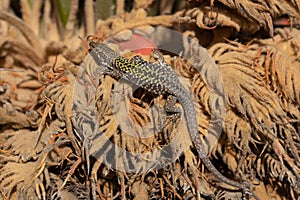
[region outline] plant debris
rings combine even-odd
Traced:
[[[215,179],[201,163],[190,139],[184,117],[177,113],[166,113],[163,108],[167,100],[167,96],[156,96],[129,83],[119,82],[108,76],[101,75],[101,69],[89,54],[88,41],[114,41],[120,44],[120,51],[126,52],[126,48],[133,49],[124,56],[129,57],[139,54],[151,61],[151,49],[160,48],[167,61],[177,73],[186,88],[192,96],[197,113],[199,134],[212,162],[223,175],[233,180],[252,183],[254,194],[261,199],[300,199],[300,193],[300,61],[299,0],[280,1],[244,0],[199,0],[179,1],[175,0],[95,1],[12,1],[6,0],[0,8],[0,199],[221,199],[243,199],[242,192],[228,186]],[[180,37],[164,32],[164,27],[182,33]],[[175,53],[164,49],[163,43],[174,44]],[[224,118],[224,122],[215,121],[214,115]],[[224,107],[224,111],[219,113],[214,112],[217,107]],[[195,42],[204,46],[195,50]],[[219,133],[210,130],[219,126]],[[183,51],[176,52],[177,47]]]

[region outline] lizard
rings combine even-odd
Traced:
[[[178,101],[181,105],[183,109],[184,116],[186,119],[189,133],[191,140],[197,151],[199,157],[209,171],[219,180],[229,185],[233,186],[242,190],[243,194],[252,195],[256,198],[251,189],[249,184],[236,182],[226,177],[217,170],[208,157],[200,138],[198,131],[197,115],[194,107],[194,103],[189,93],[180,82],[176,74],[170,65],[165,62],[164,59],[157,50],[153,52],[159,63],[146,61],[141,56],[137,55],[130,60],[121,56],[106,44],[102,43],[90,42],[89,45],[91,47],[90,54],[93,58],[96,64],[103,69],[102,73],[118,80],[121,78],[126,80],[154,94],[160,95],[165,94],[175,96]]]

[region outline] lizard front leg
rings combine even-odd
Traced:
[[[165,60],[162,53],[155,49],[154,48],[151,52],[151,56],[156,59],[159,63],[160,65],[164,66],[168,65]]]

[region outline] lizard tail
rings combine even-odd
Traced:
[[[231,180],[220,173],[218,169],[217,170],[208,157],[201,140],[198,131],[198,124],[196,111],[194,107],[194,103],[191,97],[187,92],[183,91],[182,90],[182,94],[178,95],[177,96],[178,100],[181,104],[183,107],[184,113],[185,119],[186,117],[187,124],[191,139],[197,151],[199,157],[207,168],[216,178],[225,183],[240,189],[244,192],[249,194],[253,194],[251,192],[250,186]]]

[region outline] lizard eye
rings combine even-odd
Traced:
[[[94,42],[90,42],[89,45],[91,48],[96,48],[98,44],[99,43]]]

